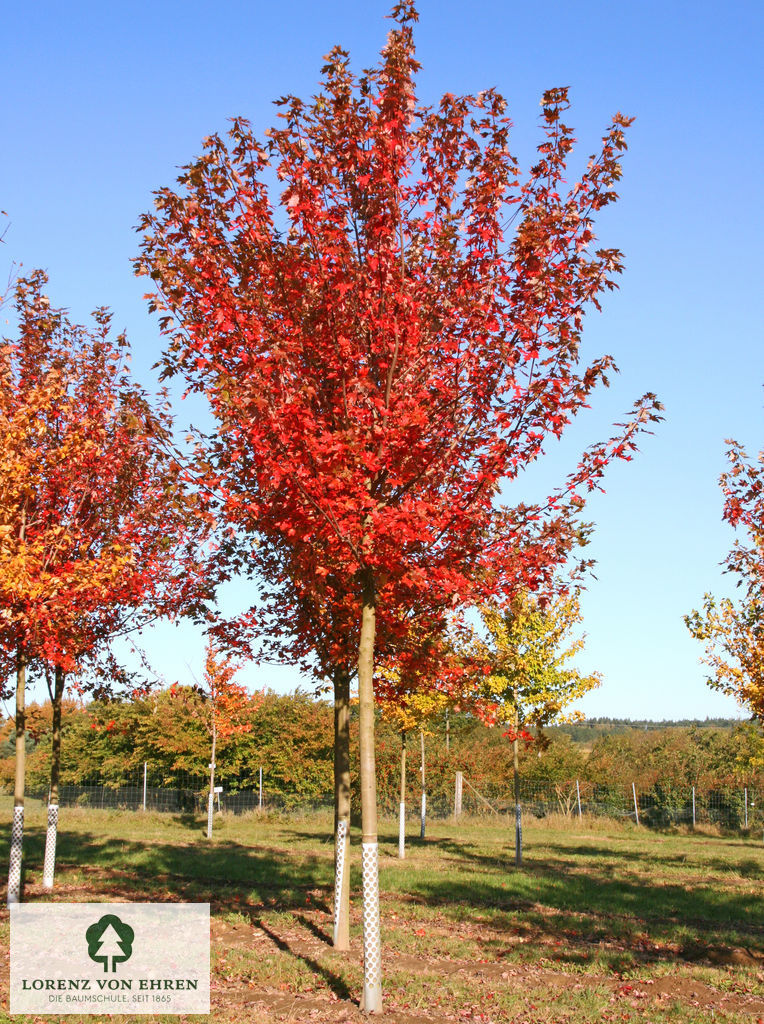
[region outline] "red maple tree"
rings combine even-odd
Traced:
[[[594,248],[593,215],[614,199],[628,119],[617,114],[579,182],[569,187],[563,178],[573,136],[562,120],[568,97],[562,88],[545,93],[539,160],[524,181],[508,148],[510,126],[504,99],[492,89],[473,97],[444,96],[437,108],[422,107],[415,98],[414,5],[401,2],[379,66],[355,77],[346,52],[336,47],[325,60],[322,91],[310,104],[289,96],[280,101],[282,124],[260,142],[245,119],[234,119],[227,142],[215,135],[206,141],[203,155],[183,170],[177,189],[157,192],[155,213],[142,218],[143,244],[137,270],[152,277],[159,292],[150,298],[169,340],[164,373],[184,373],[191,390],[206,393],[219,426],[208,456],[229,520],[260,537],[250,562],[269,572],[269,551],[292,548],[290,569],[314,594],[331,575],[339,579],[344,608],[352,601],[360,630],[358,662],[363,846],[376,850],[376,809],[373,752],[373,667],[378,615],[390,632],[407,629],[405,611],[422,607],[443,618],[447,609],[546,585],[579,539],[579,509],[613,457],[630,458],[637,433],[659,415],[656,397],[646,394],[610,440],[590,447],[559,490],[537,505],[501,503],[499,489],[541,455],[548,437],[559,437],[614,366],[610,356],[579,367],[582,314],[622,269],[618,250]],[[365,1008],[381,1005],[377,948],[366,944]],[[370,886],[365,922],[371,932],[377,891]],[[271,167],[283,187],[277,200],[268,184]]]

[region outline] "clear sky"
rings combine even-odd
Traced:
[[[627,262],[620,289],[586,323],[584,356],[613,353],[622,373],[528,481],[529,491],[555,481],[574,464],[579,448],[602,437],[643,391],[657,392],[667,416],[632,463],[616,466],[588,511],[597,528],[589,551],[599,564],[582,602],[589,645],[580,665],[603,672],[604,684],[580,705],[591,716],[674,718],[741,714],[734,703],[705,687],[699,647],[688,635],[681,616],[701,602],[704,591],[730,592],[719,566],[734,537],[722,523],[718,476],[724,465],[724,438],[736,437],[754,453],[763,446],[764,371],[756,296],[761,279],[761,3],[732,0],[729,4],[648,0],[630,4],[561,0],[538,4],[420,0],[416,39],[421,71],[417,93],[427,103],[442,95],[496,87],[508,98],[515,153],[527,169],[538,135],[540,93],[552,86],[569,85],[580,159],[591,153],[615,110],[634,116],[620,200],[599,222],[602,243],[623,249]],[[337,42],[349,50],[356,68],[373,65],[387,33],[390,1],[224,0],[214,6],[197,0],[121,3],[39,0],[34,4],[5,4],[3,16],[0,206],[10,214],[0,272],[14,262],[49,270],[51,300],[80,321],[97,305],[109,305],[133,342],[135,372],[147,383],[162,345],[141,298],[146,283],[132,278],[130,261],[139,248],[133,225],[152,202],[151,191],[174,180],[176,168],[199,153],[204,136],[225,130],[227,117],[244,114],[261,131],[274,122],[272,100],[288,92],[305,97],[315,93],[322,56]],[[168,681],[187,677],[186,661],[199,673],[203,640],[192,632],[161,629],[144,638],[150,658]],[[245,680],[282,689],[299,682],[291,670],[248,667]]]

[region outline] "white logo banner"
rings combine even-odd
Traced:
[[[210,937],[209,904],[42,903],[11,905],[10,984],[10,1013],[87,1014],[166,1014],[209,1013],[210,983]]]

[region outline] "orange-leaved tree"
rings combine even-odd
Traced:
[[[209,642],[206,650],[203,680],[190,689],[173,686],[170,692],[185,703],[190,716],[201,723],[207,734],[210,746],[208,812],[207,838],[212,837],[216,762],[219,739],[226,740],[238,734],[249,732],[252,727],[249,717],[259,702],[251,697],[244,686],[233,681],[240,667],[233,656],[224,654],[215,648],[213,643]]]
[[[156,408],[131,376],[125,336],[112,337],[108,310],[96,309],[92,329],[71,323],[63,310],[53,307],[43,290],[48,278],[39,270],[17,282],[18,335],[0,345],[0,649],[16,662],[17,769],[14,831],[18,839],[12,859],[16,879],[23,826],[24,776],[24,695],[27,669],[38,670],[47,679],[53,708],[49,846],[46,858],[45,883],[52,885],[58,798],[61,709],[67,675],[75,675],[78,688],[104,694],[121,682],[131,685],[130,675],[121,670],[111,648],[112,640],[163,615],[206,615],[211,586],[203,566],[205,540],[211,525],[197,495],[187,489],[171,443],[171,421],[166,406]],[[18,899],[17,882],[9,890],[9,900]]]

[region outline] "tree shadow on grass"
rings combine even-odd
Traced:
[[[584,915],[599,922],[604,933],[615,930],[607,922],[618,922],[617,932],[629,921],[648,926],[651,937],[681,943],[689,930],[704,934],[710,939],[717,930],[744,934],[764,949],[764,905],[744,892],[692,887],[658,880],[655,885],[645,884],[644,880],[616,875],[595,863],[563,863],[557,858],[526,859],[523,868],[517,872],[509,867],[500,879],[490,877],[489,870],[495,868],[495,859],[472,855],[460,845],[456,848],[468,861],[484,870],[433,875],[429,873],[418,880],[416,894],[411,897],[421,902],[460,906],[465,904],[510,913],[515,920],[518,910],[542,906],[563,914]],[[588,850],[593,856],[606,856],[610,851],[601,848],[598,853]],[[454,853],[454,846],[447,841],[440,846]]]
[[[260,919],[252,917],[252,924],[263,932],[277,948],[301,961],[315,973],[322,978],[333,993],[340,999],[349,1000],[351,996],[350,990],[344,979],[327,968],[312,957],[304,953],[299,952],[293,949],[288,941],[278,935]]]
[[[326,930],[318,926],[313,920],[300,913],[294,913],[294,919],[314,935],[315,937],[328,946],[332,946],[332,940]]]
[[[648,850],[626,849],[617,846],[587,843],[575,845],[544,840],[539,853],[533,848],[524,847],[525,853],[524,869],[532,869],[534,863],[546,863],[550,860],[549,853],[555,854],[554,863],[564,870],[579,861],[585,863],[593,860],[600,861],[598,869],[610,872],[617,871],[622,863],[629,863],[643,868],[647,866],[654,868],[682,868],[697,873],[699,880],[702,870],[720,871],[726,875],[732,870],[748,877],[764,876],[764,865],[752,859],[740,861],[725,861],[718,857],[708,858],[701,863],[694,856],[701,846],[688,846],[686,852],[667,852],[652,848]],[[484,852],[484,847],[477,843],[449,838],[432,839],[434,845],[458,858],[462,858],[485,868],[502,867],[509,871],[514,869],[514,842],[509,843],[502,854]],[[703,842],[692,838],[690,842]],[[724,844],[734,846],[746,844]]]
[[[598,845],[566,846],[562,844],[545,844],[545,850],[559,851],[561,858],[568,860],[572,856],[582,859],[594,859],[611,862],[606,868],[610,871],[618,869],[612,862],[628,862],[644,867],[647,863],[653,868],[685,869],[685,871],[696,874],[699,882],[708,880],[702,878],[702,873],[718,873],[726,877],[733,873],[745,878],[764,879],[764,862],[753,857],[726,860],[719,856],[707,857],[701,861],[695,855],[699,852],[700,846],[691,846],[683,853],[670,853],[651,850],[647,853],[620,849]],[[761,918],[764,927],[764,913]],[[599,864],[600,868],[607,866]],[[737,846],[742,844],[728,844]]]
[[[232,910],[236,910],[243,900],[281,909],[304,907],[307,891],[314,893],[313,906],[328,911],[326,899],[320,894],[329,887],[333,874],[331,858],[314,856],[301,851],[299,858],[279,857],[272,852],[230,841],[218,841],[210,845],[204,838],[183,845],[107,837],[86,832],[61,832],[57,838],[57,878],[65,880],[68,872],[85,872],[92,876],[88,885],[107,894],[119,888],[128,898],[136,899],[175,895],[183,899],[202,899]],[[44,830],[29,829],[25,838],[25,862],[28,884],[39,880],[43,862]],[[0,858],[7,857],[7,835],[0,838]]]
[[[278,949],[305,963],[309,969],[322,978],[337,998],[349,1000],[351,993],[344,979],[276,933],[253,909],[293,911],[304,908],[307,893],[311,894],[311,905],[316,909],[328,912],[328,903],[320,894],[327,888],[333,874],[331,858],[306,855],[303,850],[295,861],[234,842],[220,842],[210,845],[202,840],[190,846],[106,837],[85,832],[62,833],[58,837],[58,883],[64,889],[70,872],[88,873],[88,895],[135,900],[170,897],[181,900],[210,902],[216,911],[245,913]],[[44,844],[44,831],[29,829],[26,838],[26,859],[33,881],[39,880]],[[303,913],[293,913],[294,920],[323,942],[329,944],[328,936]],[[0,858],[7,853],[8,841],[6,836],[0,843]],[[52,896],[46,892],[43,897],[47,902]]]
[[[394,894],[397,868],[391,865],[385,869],[395,899],[431,908],[447,919],[473,919],[484,929],[480,939],[493,956],[500,955],[510,933],[526,926],[528,939],[541,941],[542,954],[551,935],[564,941],[554,952],[555,959],[576,966],[611,957],[614,969],[627,964],[631,954],[640,959],[697,960],[697,948],[719,947],[721,943],[744,946],[757,958],[764,950],[764,905],[745,891],[667,883],[660,875],[660,858],[645,852],[641,864],[657,866],[655,885],[617,869],[619,865],[638,860],[637,854],[621,858],[608,846],[554,847],[554,855],[529,853],[523,869],[518,871],[473,843],[438,839],[425,841],[431,852],[443,851],[443,868],[429,861],[427,871],[407,870],[403,889]],[[178,844],[112,837],[86,832],[59,833],[59,880],[64,886],[79,873],[87,873],[86,895],[105,898],[210,901],[218,910],[252,913],[257,906],[265,910],[303,911],[309,893],[314,907],[328,913],[333,876],[331,847],[317,855],[301,848],[293,859],[288,853],[219,839],[212,845],[200,837]],[[28,881],[39,884],[43,858],[44,828],[28,829],[25,857]],[[0,836],[0,857],[8,857],[8,834]],[[335,977],[326,981],[339,996],[344,982]],[[699,885],[704,881],[701,868],[694,866]],[[325,942],[325,937],[314,924],[310,930]],[[751,878],[759,865],[750,860]],[[301,834],[314,842],[317,832]],[[35,891],[32,899],[51,898]],[[673,853],[663,861],[676,865]],[[305,926],[307,920],[296,914],[295,919]],[[621,948],[606,951],[610,942]]]
[[[648,931],[653,938],[683,948],[689,937],[713,944],[716,929],[752,941],[755,948],[764,948],[764,904],[744,893],[703,885],[703,866],[688,860],[687,867],[702,888],[660,877],[660,868],[681,868],[685,861],[684,853],[627,850],[602,844],[579,844],[545,843],[541,856],[528,850],[522,870],[515,869],[511,844],[498,856],[477,842],[436,837],[422,841],[419,837],[406,840],[412,850],[442,851],[449,859],[442,872],[423,872],[418,878],[406,877],[411,893],[395,893],[396,897],[422,904],[453,905],[459,914],[464,905],[509,912],[514,928],[518,910],[541,905],[560,915],[569,915],[572,930],[583,914],[598,942],[628,932]],[[655,868],[656,880],[653,886],[623,870],[623,866]],[[759,864],[747,861],[736,867],[745,877],[758,878]],[[381,846],[397,850],[397,837],[384,837]],[[729,871],[730,865],[711,862],[708,868]],[[310,839],[312,834],[302,831],[299,838]]]
[[[171,819],[175,824],[193,831],[193,832],[206,831],[206,818],[203,818],[192,811],[187,811],[171,815]]]
[[[542,846],[545,851],[559,851],[564,857],[593,857],[624,861],[631,861],[644,864],[648,859],[651,864],[675,866],[687,863],[691,866],[696,863],[694,857],[703,847],[703,838],[690,836],[686,837],[672,836],[673,840],[687,839],[687,846],[684,852],[670,852],[659,849],[660,837],[656,836],[656,844],[649,844],[651,849],[630,849],[598,843],[583,843],[576,845],[554,842],[543,842]],[[648,832],[638,836],[631,836],[633,840],[649,840],[654,835]],[[744,844],[724,843],[725,848]],[[725,871],[729,870],[730,864],[726,863],[724,867]],[[710,850],[706,843],[705,853]]]
[[[764,879],[764,860],[757,860],[749,858],[732,863],[716,858],[707,863],[713,870],[725,873],[734,872],[747,879]]]

